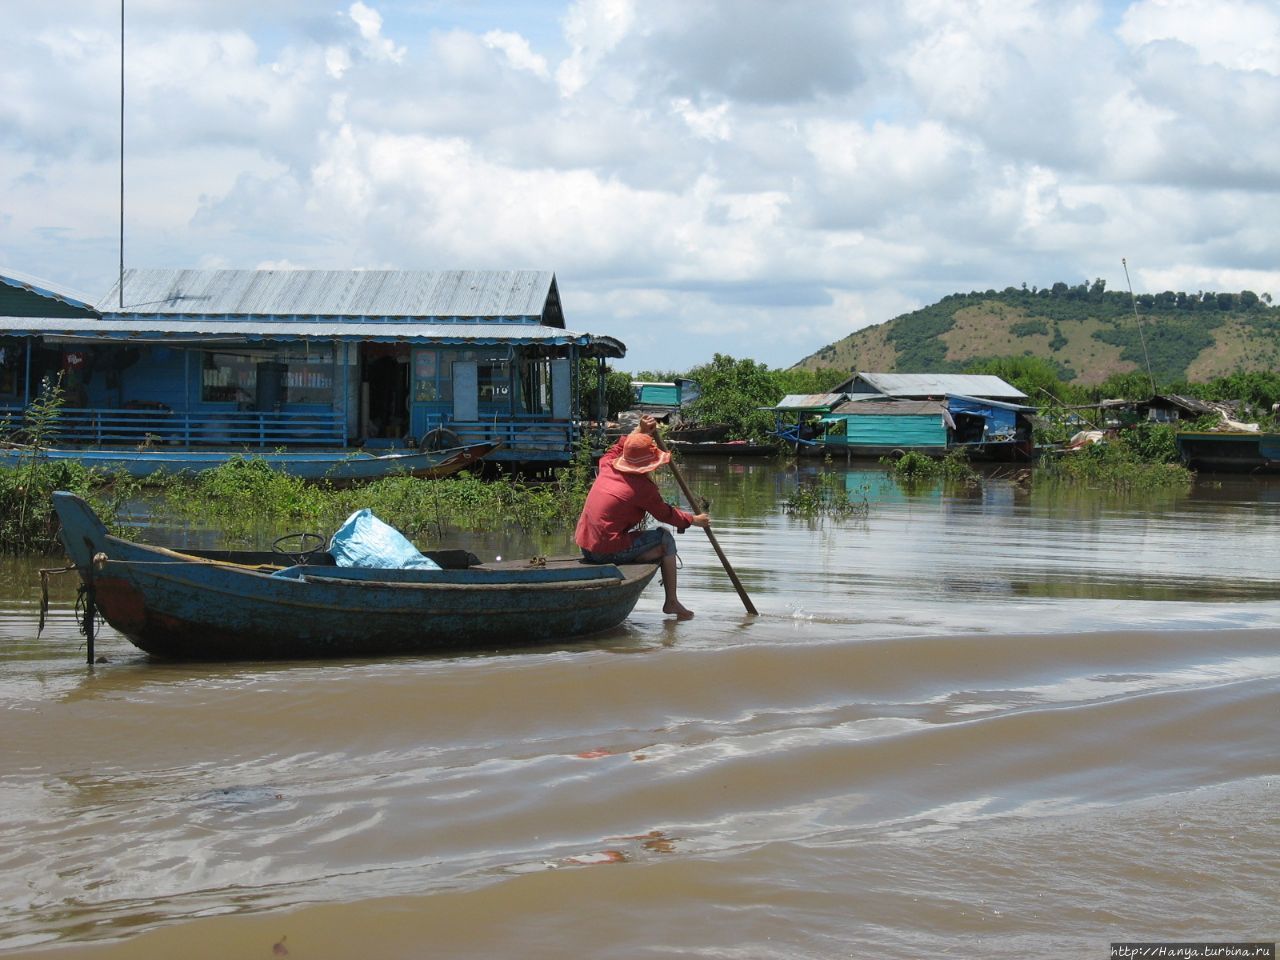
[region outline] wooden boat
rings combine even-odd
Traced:
[[[326,552],[292,556],[258,552],[180,552],[111,536],[85,500],[67,492],[53,494],[64,546],[95,606],[109,624],[145,652],[164,659],[249,660],[368,656],[499,647],[568,640],[614,627],[627,617],[658,568],[655,564],[589,565],[573,559],[480,564],[462,550],[430,554],[445,570],[377,570],[337,567]]]
[[[378,455],[361,451],[322,451],[300,452],[268,451],[35,448],[13,444],[0,447],[0,466],[12,467],[33,461],[72,461],[110,473],[124,473],[132,477],[146,478],[162,472],[169,474],[196,473],[218,467],[237,457],[261,460],[275,470],[307,480],[326,480],[341,484],[363,482],[398,474],[427,478],[436,478],[454,474],[482,459],[501,444],[486,442],[440,450],[395,452]]]
[[[1246,472],[1269,473],[1280,472],[1280,434],[1248,431],[1178,431],[1175,436],[1176,446],[1183,461],[1189,468],[1209,472]]]
[[[697,425],[683,424],[671,431],[667,438],[668,442],[702,443],[723,441],[730,429],[730,424],[707,424]]]

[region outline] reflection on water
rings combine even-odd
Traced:
[[[87,669],[72,612],[74,582],[54,577],[50,625],[35,638],[39,560],[0,562],[0,805],[0,951],[74,956],[521,957],[686,955],[771,957],[1103,955],[1110,940],[1274,940],[1277,829],[1274,727],[1280,659],[1276,482],[1233,477],[1144,501],[1044,494],[1006,476],[971,486],[902,488],[875,465],[688,462],[689,483],[712,499],[719,537],[763,616],[749,619],[700,533],[682,536],[681,590],[699,617],[679,626],[661,615],[656,587],[620,629],[582,643],[379,661],[198,665],[153,663],[107,629],[97,645],[111,662]],[[778,509],[788,491],[826,469],[869,511],[852,522],[794,520]],[[483,557],[569,551],[568,539],[480,535],[457,540]],[[209,531],[148,529],[161,543],[208,542]]]

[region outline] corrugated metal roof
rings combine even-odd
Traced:
[[[232,316],[306,320],[322,317],[367,318],[407,318],[465,322],[480,319],[539,322],[561,327],[565,324],[554,274],[548,271],[425,271],[129,269],[125,272],[123,308],[120,303],[118,282],[95,306],[105,316]]]
[[[173,343],[219,343],[265,341],[364,341],[451,345],[579,345],[590,356],[624,357],[626,345],[612,337],[588,334],[539,325],[516,324],[376,322],[304,321],[249,322],[214,317],[195,319],[126,319],[0,318],[0,335],[62,337],[68,339]]]
[[[33,276],[7,268],[0,276],[0,282],[16,288],[28,290],[40,296],[57,300],[77,308],[88,310],[92,309],[92,299],[86,295]]]
[[[827,410],[846,398],[844,393],[827,393],[826,394],[786,395],[773,407],[768,409],[780,411]]]
[[[940,401],[877,401],[869,400],[867,401],[851,401],[840,405],[831,411],[831,415],[902,416],[940,415],[945,408]]]
[[[839,387],[848,393],[854,381],[860,378],[885,396],[910,397],[942,396],[950,394],[1013,400],[1025,399],[1027,395],[995,375],[875,373],[859,372],[852,379]]]

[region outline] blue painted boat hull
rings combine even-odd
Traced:
[[[357,451],[271,452],[213,450],[207,451],[123,450],[52,448],[35,449],[17,446],[0,448],[0,466],[13,467],[33,460],[46,462],[73,461],[111,473],[122,473],[138,478],[147,478],[162,472],[169,474],[196,473],[218,467],[236,457],[260,459],[271,467],[289,475],[312,481],[326,480],[338,483],[364,482],[399,474],[421,477],[442,477],[461,471],[498,448],[499,443],[487,442],[436,451],[416,451],[378,455]]]
[[[111,536],[89,506],[76,495],[61,492],[53,494],[67,552],[107,622],[143,651],[160,658],[196,660],[251,660],[373,656],[456,650],[486,649],[569,640],[615,627],[627,617],[658,568],[652,564],[588,566],[573,560],[548,560],[545,566],[509,563],[452,571],[391,571],[376,580],[377,572],[306,566],[284,569],[208,560]]]

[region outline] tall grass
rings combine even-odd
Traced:
[[[45,382],[40,393],[30,404],[25,414],[21,433],[24,442],[15,467],[0,470],[0,554],[50,554],[59,551],[58,521],[52,505],[52,493],[56,490],[67,490],[92,499],[101,487],[101,477],[78,462],[48,460],[42,454],[50,445],[63,402],[62,380],[58,377]],[[95,505],[105,517],[113,518],[118,503],[109,496],[97,495]]]
[[[333,531],[355,510],[367,508],[412,539],[442,539],[449,531],[487,531],[517,529],[527,534],[549,533],[570,528],[576,523],[593,476],[590,448],[584,444],[576,453],[573,463],[548,482],[529,482],[520,477],[505,476],[489,481],[468,473],[433,479],[393,476],[355,487],[335,487],[324,482],[312,483],[287,476],[255,457],[237,457],[214,469],[190,477],[182,475],[163,479],[155,508],[176,517],[216,525],[229,542],[248,542],[262,529],[296,524],[318,531]]]

